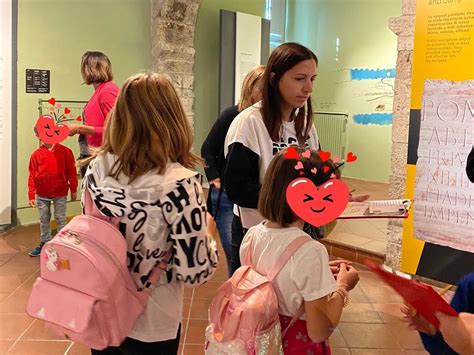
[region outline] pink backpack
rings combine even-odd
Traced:
[[[291,325],[304,314],[304,307],[300,309],[282,334],[279,321],[279,311],[278,300],[272,282],[294,253],[304,244],[311,240],[306,236],[302,236],[290,243],[266,277],[253,270],[251,260],[252,240],[245,256],[245,264],[235,271],[231,278],[224,283],[218,290],[209,310],[209,325],[206,329],[206,354],[212,355],[221,354],[283,354],[282,337]]]
[[[139,292],[127,268],[127,241],[115,225],[100,218],[100,214],[92,204],[89,193],[86,187],[85,206],[86,214],[75,217],[50,241],[43,246],[40,258],[41,273],[34,285],[27,306],[27,313],[32,317],[45,321],[48,327],[57,334],[94,349],[101,350],[109,346],[119,346],[128,335],[137,319],[143,312],[150,293],[149,289]],[[152,282],[156,282],[160,268],[155,267]]]

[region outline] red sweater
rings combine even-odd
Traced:
[[[68,188],[72,193],[76,193],[78,183],[74,157],[72,151],[68,148],[60,144],[55,144],[50,150],[43,145],[33,152],[30,158],[29,166],[28,195],[30,201],[35,199],[35,194],[44,197],[64,197],[68,195]]]
[[[84,110],[85,120],[85,124],[89,126],[93,126],[95,133],[91,135],[86,135],[87,141],[89,147],[99,147],[102,143],[102,137],[106,119],[109,112],[115,103],[120,89],[112,82],[110,81],[99,84],[99,85],[92,96],[89,100]]]

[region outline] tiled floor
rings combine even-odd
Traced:
[[[0,354],[90,354],[87,348],[58,338],[48,332],[40,321],[29,318],[25,313],[25,305],[32,285],[38,274],[38,258],[28,257],[27,251],[37,243],[37,226],[19,227],[6,235],[0,237]],[[399,318],[400,298],[389,288],[381,284],[375,276],[362,268],[360,284],[350,293],[351,301],[344,313],[340,324],[330,339],[333,354],[427,354],[423,350],[417,334],[409,331]],[[226,271],[222,262],[212,281],[196,289],[186,289],[183,328],[181,339],[180,354],[186,355],[203,354],[204,330],[207,323],[207,310],[214,292],[226,278]]]
[[[335,227],[327,237],[329,241],[337,242],[337,244],[352,246],[358,249],[382,255],[385,254],[387,235],[387,225],[388,219],[355,219],[351,220],[338,220]],[[369,194],[371,200],[379,200],[388,199],[389,192],[389,188],[388,184],[384,183],[371,182],[347,178],[343,178],[348,186],[350,191],[355,190],[353,195],[362,195]]]

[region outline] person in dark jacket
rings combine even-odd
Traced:
[[[233,216],[233,204],[229,199],[225,189],[225,184],[223,176],[225,168],[224,147],[225,137],[230,126],[235,117],[243,110],[257,102],[261,99],[262,84],[261,80],[266,66],[262,65],[255,68],[248,73],[243,81],[239,103],[224,110],[215,122],[204,142],[201,148],[201,155],[205,160],[206,164],[205,171],[210,187],[208,205],[209,211],[215,219],[227,261],[229,276],[232,274],[230,265],[231,261],[231,228]]]

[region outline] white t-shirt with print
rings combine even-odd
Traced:
[[[298,228],[294,227],[277,229],[265,227],[265,221],[250,229],[243,239],[240,249],[240,261],[244,265],[245,255],[252,239],[252,265],[255,271],[267,275],[280,256],[291,242],[304,234],[312,240],[296,251],[274,280],[273,284],[278,298],[280,314],[292,317],[296,314],[304,300],[309,301],[321,298],[337,290],[337,285],[329,266],[329,260],[327,251],[325,247]]]

